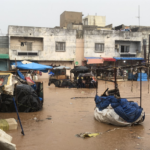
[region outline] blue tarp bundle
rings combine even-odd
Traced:
[[[137,80],[136,73],[134,76],[132,73],[128,73],[128,80],[132,80],[136,81]]]
[[[130,123],[134,122],[135,121],[139,118],[141,114],[143,109],[140,107],[139,107],[137,103],[133,102],[128,102],[127,99],[116,99],[114,96],[100,97],[96,95],[95,99],[96,107],[101,111],[109,106],[110,103],[116,113],[122,118],[126,121]]]
[[[147,81],[147,74],[145,73],[141,73],[142,78],[141,76],[141,81]],[[140,81],[140,73],[138,73],[138,76],[137,81]]]
[[[54,67],[49,66],[36,63],[32,63],[34,62],[27,64],[22,64],[21,62],[17,62],[17,67],[18,69],[31,70],[38,70],[44,72],[48,72],[48,69],[52,69]],[[14,65],[15,65],[15,63],[11,63]]]
[[[48,74],[53,76],[54,75],[55,75],[51,70]]]

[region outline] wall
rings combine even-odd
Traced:
[[[79,30],[83,30],[83,25],[79,24],[68,23],[70,24],[67,25],[67,29],[68,29],[71,30],[69,29]]]
[[[8,29],[9,38],[11,39],[11,37],[23,37],[38,38],[42,38],[43,40],[43,51],[41,51],[39,52],[39,56],[17,56],[17,52],[19,49],[14,50],[10,45],[9,49],[9,54],[10,60],[15,60],[15,58],[18,60],[30,60],[49,61],[74,61],[75,56],[76,42],[76,32],[75,30],[59,29],[52,28],[36,27],[15,26],[14,26],[9,26]],[[66,42],[66,51],[64,52],[56,52],[55,47],[56,42]]]
[[[9,54],[9,40],[8,36],[0,36],[0,54]]]
[[[31,42],[32,44],[32,51],[42,51],[43,49],[43,38],[39,38],[25,37],[12,37],[11,35],[10,42],[10,49],[15,50],[16,49],[22,51],[27,51],[27,46],[26,45],[22,46],[21,47],[21,42]]]
[[[85,23],[85,25],[95,25],[98,26],[105,27],[106,23],[106,17],[104,16],[94,16],[88,15],[87,17],[83,18],[83,19],[83,23]],[[84,21],[85,20],[87,19],[88,21],[88,24],[87,23],[87,21]]]
[[[128,41],[137,41],[141,42],[141,48],[142,46],[142,41],[143,37],[142,33],[136,32],[126,32],[111,30],[113,31],[102,30],[104,31],[99,30],[95,30],[89,31],[90,30],[85,30],[84,33],[84,57],[114,57],[116,56],[115,51],[115,40]],[[104,52],[102,53],[95,53],[95,43],[104,43]],[[141,56],[141,52],[139,56],[138,54],[139,58]]]
[[[68,27],[66,26],[70,23],[82,23],[82,12],[78,12],[64,11],[60,16],[60,27]]]
[[[79,62],[78,63],[77,65],[75,63],[75,67],[76,66],[82,66],[82,62],[84,59],[84,39],[77,39],[76,42],[76,55],[75,62]]]

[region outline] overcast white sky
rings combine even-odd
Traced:
[[[136,18],[138,15],[138,5],[140,5],[141,23],[141,25],[150,26],[150,0],[0,0],[0,35],[2,35],[1,32],[6,35],[8,26],[9,25],[33,26],[42,27],[52,27],[59,26],[60,14],[64,11],[73,11],[82,12],[85,16],[90,15],[94,15],[96,14],[102,16],[106,16],[106,24],[111,24],[112,22],[113,26],[116,26],[121,24],[130,25],[138,25],[138,18]]]

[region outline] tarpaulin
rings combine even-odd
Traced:
[[[17,67],[18,69],[29,70],[38,70],[44,72],[48,72],[48,70],[54,68],[50,66],[49,66],[36,63],[32,62],[33,63],[23,64],[22,62],[18,62],[14,63],[16,62],[10,64],[12,65],[16,65],[16,63],[17,63]]]
[[[36,92],[31,86],[22,84],[23,85],[18,85],[16,86],[15,95],[15,99],[18,107],[18,111],[21,112],[33,112],[38,111],[42,108],[43,104],[43,101],[40,100],[37,93]],[[13,101],[12,96],[4,94],[1,94],[0,101],[0,112],[14,112],[16,111],[15,108]]]
[[[102,64],[104,60],[102,58],[98,57],[86,57],[83,59],[87,61],[87,64]]]
[[[39,70],[45,72],[49,71],[47,70],[54,68],[50,66],[49,66],[36,63],[31,63],[27,64],[17,65],[18,70],[19,69],[30,70]]]
[[[141,115],[143,109],[140,107],[139,107],[137,103],[133,102],[128,102],[127,99],[117,99],[113,96],[108,96],[106,97],[102,96],[100,97],[96,95],[95,99],[96,107],[101,111],[106,108],[110,105],[111,105],[111,106],[118,115],[126,121],[130,123],[131,123],[137,120]]]
[[[114,59],[119,60],[144,60],[144,58],[136,57],[114,57]]]
[[[25,78],[23,74],[18,70],[17,71],[17,72],[20,78],[24,80],[25,80]]]
[[[72,68],[64,66],[58,66],[60,67],[56,67],[52,68],[55,70],[59,70],[63,69],[70,70]]]
[[[71,73],[75,73],[78,72],[82,73],[86,73],[90,71],[90,69],[85,66],[79,66],[71,70]]]
[[[108,57],[103,57],[101,58],[105,61],[114,61],[112,62],[116,61],[116,59]]]

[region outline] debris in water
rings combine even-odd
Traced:
[[[115,129],[110,129],[104,132],[93,133],[87,132],[78,134],[75,136],[84,138],[87,137],[95,137],[99,135],[103,135],[105,133],[117,130],[117,129],[121,129],[119,128],[113,128]],[[123,130],[124,130],[124,129],[123,128]]]
[[[94,133],[84,132],[86,133],[82,133],[75,135],[78,137],[84,138],[89,137],[95,137],[99,135],[99,133]]]
[[[34,116],[34,120],[37,120],[36,116],[35,118]]]
[[[42,121],[44,120],[36,120],[36,122]]]
[[[136,138],[141,139],[145,137],[143,137],[137,136],[139,137]]]
[[[45,119],[50,120],[53,118],[49,117]]]

